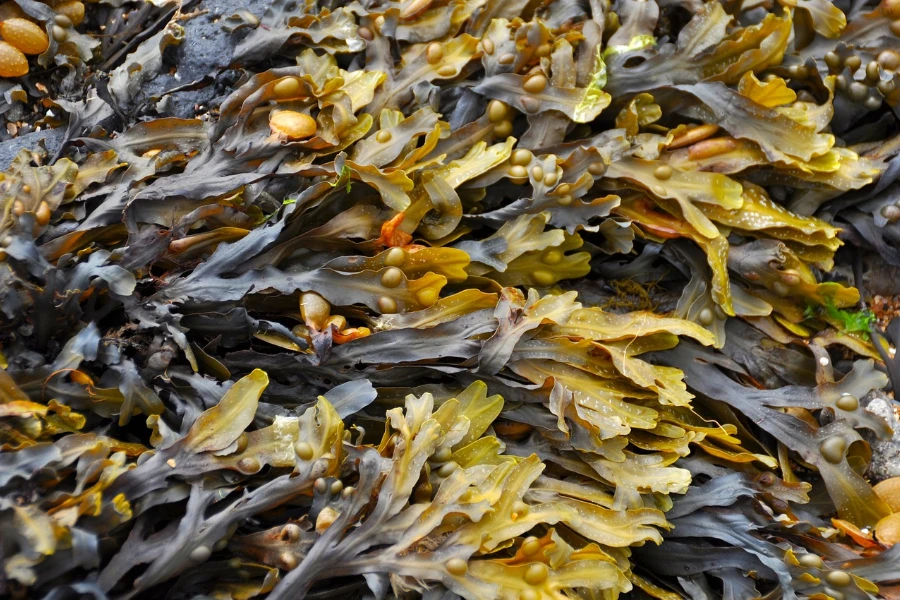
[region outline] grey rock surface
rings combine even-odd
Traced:
[[[36,150],[40,148],[42,144],[49,154],[54,154],[59,148],[63,141],[65,129],[49,129],[40,131],[31,132],[0,143],[0,170],[6,170],[19,151],[23,149]]]
[[[185,37],[181,45],[172,49],[176,68],[174,73],[164,72],[145,85],[142,91],[145,97],[159,97],[172,90],[194,83],[201,83],[206,76],[214,80],[219,72],[230,64],[236,42],[243,36],[242,32],[231,34],[223,29],[221,19],[230,15],[239,9],[246,8],[257,14],[263,12],[268,2],[257,0],[204,0],[198,4],[198,10],[207,12],[183,22]],[[164,101],[157,104],[157,109],[165,115],[183,118],[191,118],[204,109],[223,92],[212,80],[199,89],[176,92],[166,95]]]
[[[152,80],[146,82],[135,105],[140,105],[142,99],[161,98],[155,105],[160,116],[170,116],[182,118],[192,118],[207,111],[209,107],[218,105],[230,90],[217,81],[217,76],[230,64],[235,44],[246,34],[242,31],[231,34],[223,29],[221,20],[240,9],[245,8],[258,15],[262,14],[271,0],[203,0],[195,6],[198,11],[205,13],[181,22],[185,29],[185,38],[180,46],[169,49],[166,54],[166,62],[174,66],[174,70],[165,70]],[[39,149],[41,141],[51,155],[59,149],[64,137],[64,128],[30,133],[0,143],[0,170],[5,170],[21,149]],[[198,83],[198,88],[168,93],[192,83]]]
[[[893,436],[888,439],[879,439],[868,433],[867,437],[872,449],[872,461],[868,471],[871,478],[878,481],[892,477],[900,477],[900,418],[898,418],[898,409],[900,405],[881,390],[871,392],[869,401],[865,409],[884,418],[893,431]]]

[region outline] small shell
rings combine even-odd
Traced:
[[[273,134],[284,137],[289,140],[298,140],[308,138],[315,134],[317,130],[317,123],[313,118],[306,114],[294,111],[284,110],[283,111],[273,112],[270,116],[269,126]]]
[[[30,21],[20,18],[12,18],[0,23],[0,32],[4,40],[25,54],[30,55],[42,54],[49,46],[49,39],[47,35],[41,27]]]
[[[27,74],[29,70],[29,66],[26,58],[24,54],[16,48],[6,42],[0,40],[0,77],[18,77]]]

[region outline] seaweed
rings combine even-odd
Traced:
[[[147,29],[129,42],[121,22],[108,39],[81,32],[59,44],[58,68],[82,74],[98,45],[104,58],[76,95],[47,99],[48,126],[66,127],[65,143],[54,158],[24,149],[0,177],[0,595],[14,597],[415,598],[436,599],[753,598],[863,599],[896,595],[897,478],[871,485],[872,440],[890,440],[890,420],[866,407],[896,377],[896,323],[880,329],[863,284],[873,263],[897,263],[900,219],[897,203],[900,3],[803,0],[754,3],[694,0],[299,2],[277,0],[220,20],[235,50],[216,80],[212,111],[190,119],[148,111],[142,89],[165,71],[171,52],[192,42],[183,5],[159,0],[133,12]],[[62,10],[27,0],[13,1],[33,18]],[[123,12],[91,3],[86,23]]]

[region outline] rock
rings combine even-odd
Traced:
[[[65,128],[50,129],[28,133],[0,143],[0,170],[6,170],[21,149],[38,150],[42,144],[50,156],[56,153],[63,141],[65,134]]]
[[[887,264],[880,255],[867,256],[864,260],[863,275],[864,287],[867,295],[871,296],[875,295],[890,296],[900,294],[900,268]]]
[[[265,0],[203,0],[196,9],[209,11],[182,23],[185,28],[185,39],[181,45],[171,49],[172,55],[167,54],[166,62],[175,67],[174,72],[165,71],[143,85],[139,99],[162,96],[168,91],[210,77],[199,89],[184,90],[165,95],[156,106],[160,116],[172,116],[182,118],[193,118],[218,105],[231,90],[227,79],[216,76],[230,64],[233,50],[237,42],[245,33],[228,33],[222,27],[222,19],[243,8],[261,16],[265,10],[266,4]],[[65,128],[28,133],[0,143],[0,171],[5,170],[21,149],[37,150],[42,142],[51,157],[58,150],[64,138]]]
[[[866,410],[884,418],[893,431],[893,436],[888,439],[879,439],[869,432],[865,432],[865,437],[870,443],[872,450],[872,460],[868,472],[869,476],[874,480],[880,481],[888,478],[900,476],[900,416],[898,412],[899,405],[883,391],[877,390],[869,394]]]
[[[258,0],[205,0],[198,5],[198,10],[208,10],[208,13],[184,21],[185,37],[179,47],[171,49],[174,55],[174,73],[164,72],[145,84],[142,92],[145,97],[158,97],[169,91],[193,83],[202,81],[206,76],[212,80],[198,89],[186,90],[169,94],[156,107],[162,115],[183,118],[192,118],[205,112],[210,107],[216,107],[230,90],[217,84],[216,80],[218,72],[230,65],[234,47],[245,32],[229,33],[224,30],[222,20],[240,9],[245,8],[260,16],[265,11],[265,3]]]

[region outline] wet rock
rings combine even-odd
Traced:
[[[884,418],[893,431],[893,436],[888,439],[879,439],[867,431],[865,435],[871,446],[873,455],[868,474],[874,480],[878,481],[892,477],[900,477],[900,414],[898,410],[900,406],[892,398],[882,391],[876,390],[869,395],[866,410]]]
[[[63,141],[65,133],[63,128],[37,131],[21,135],[15,138],[0,143],[0,170],[6,170],[12,161],[21,149],[38,150],[42,147],[46,149],[47,153],[51,156],[56,153]]]
[[[172,49],[173,71],[162,73],[144,86],[142,93],[145,98],[163,97],[156,107],[161,115],[183,118],[191,118],[204,113],[211,107],[216,107],[230,90],[219,84],[218,73],[229,66],[235,45],[244,33],[231,34],[224,30],[222,20],[240,9],[245,8],[260,16],[265,10],[262,0],[205,0],[197,6],[198,10],[208,12],[183,22],[185,37],[181,45]],[[198,88],[166,93],[196,83]]]
[[[194,118],[219,105],[231,90],[231,85],[239,78],[228,74],[234,47],[244,33],[231,34],[222,29],[222,19],[244,8],[262,16],[267,3],[263,0],[204,0],[196,6],[196,10],[208,12],[182,22],[185,29],[185,38],[181,46],[170,48],[165,57],[167,68],[155,78],[145,83],[134,106],[141,106],[147,99],[160,98],[155,106],[158,116],[170,116],[182,118]],[[63,143],[65,128],[24,134],[0,144],[0,170],[5,170],[21,149],[37,150],[43,145],[52,157]],[[183,87],[193,88],[171,92]]]

